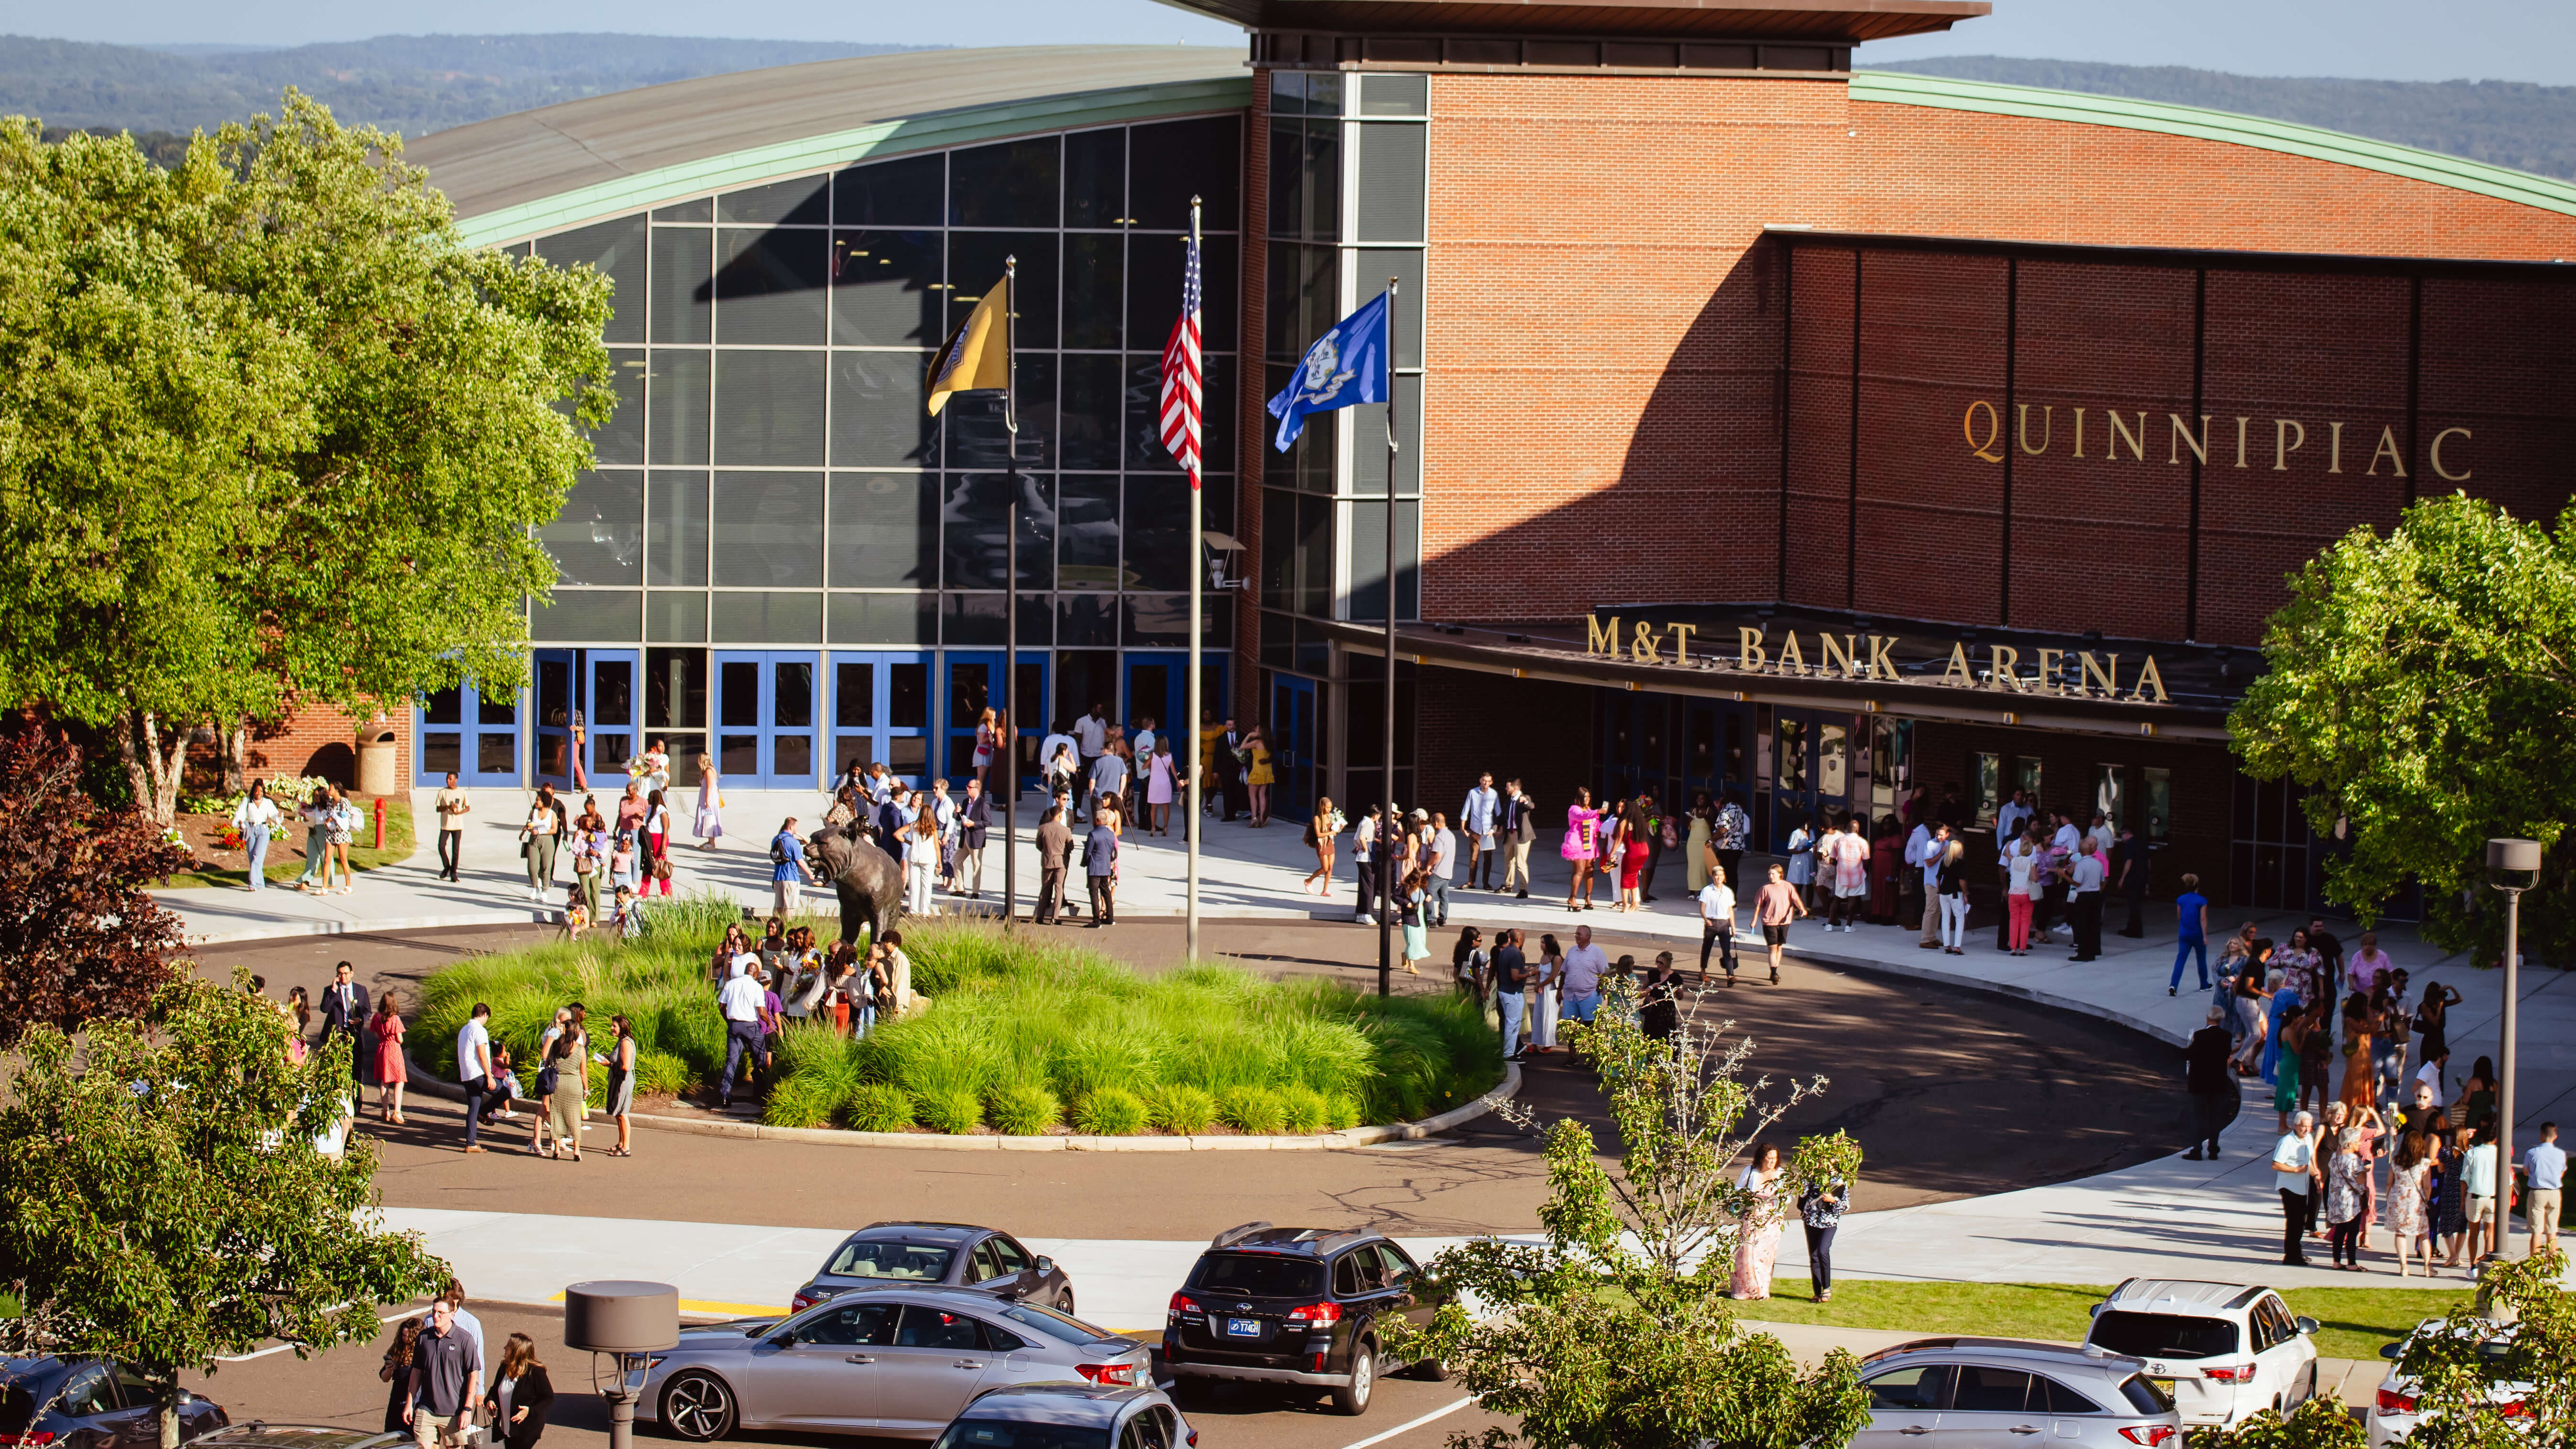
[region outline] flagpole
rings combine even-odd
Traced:
[[[1006,257],[1003,327],[1006,365],[1005,420],[1008,444],[1006,530],[1006,633],[1005,664],[1000,692],[1002,704],[997,748],[1001,754],[1005,822],[1004,931],[1016,931],[1016,798],[1019,792],[1015,740],[1019,726],[1016,713],[1017,535],[1020,489],[1015,388],[1014,314],[1016,303],[1016,257]]]
[[[1190,615],[1185,738],[1190,744],[1185,823],[1186,879],[1185,900],[1185,963],[1200,960],[1200,836],[1202,825],[1201,777],[1206,767],[1205,750],[1196,748],[1202,723],[1202,672],[1204,555],[1203,464],[1193,462],[1190,480]],[[1200,244],[1201,197],[1194,195],[1191,204],[1191,247]],[[1191,319],[1191,331],[1196,332],[1196,317]]]
[[[1382,748],[1383,813],[1375,844],[1373,864],[1380,875],[1379,946],[1379,995],[1391,996],[1392,966],[1392,913],[1395,889],[1392,838],[1397,825],[1394,768],[1396,689],[1396,498],[1398,454],[1395,357],[1398,278],[1390,277],[1386,293],[1387,440],[1386,475],[1385,587],[1384,696]]]

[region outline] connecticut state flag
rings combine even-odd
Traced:
[[[1302,433],[1306,415],[1360,404],[1385,402],[1389,396],[1388,297],[1382,293],[1331,328],[1310,347],[1289,386],[1268,401],[1268,412],[1280,420],[1275,447],[1285,452]]]

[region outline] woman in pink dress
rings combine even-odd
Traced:
[[[405,1025],[399,1011],[398,992],[389,986],[379,996],[375,1013],[368,1023],[367,1033],[372,1045],[375,1080],[379,1086],[378,1104],[381,1120],[403,1126],[402,1097],[407,1078],[403,1047]]]
[[[1150,834],[1169,835],[1171,810],[1176,792],[1177,763],[1170,750],[1168,739],[1158,739],[1155,743],[1155,750],[1146,767],[1146,800]]]
[[[1753,1160],[1739,1180],[1738,1189],[1752,1195],[1740,1216],[1729,1293],[1735,1299],[1767,1299],[1782,1230],[1781,1185],[1783,1175],[1780,1151],[1775,1144],[1763,1143],[1755,1148]]]
[[[1595,863],[1600,853],[1600,824],[1603,813],[1592,806],[1592,795],[1588,787],[1578,787],[1576,801],[1567,811],[1567,827],[1560,854],[1573,868],[1566,909],[1570,912],[1592,909],[1591,895]]]

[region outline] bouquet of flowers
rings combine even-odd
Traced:
[[[638,755],[629,758],[625,763],[625,773],[632,779],[640,780],[652,773],[652,763],[646,756]]]

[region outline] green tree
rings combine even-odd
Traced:
[[[2522,1449],[2535,1444],[2565,1445],[2576,1441],[2576,1294],[2561,1286],[2566,1257],[2554,1254],[2535,1258],[2482,1263],[2479,1298],[2488,1317],[2473,1304],[2454,1304],[2439,1331],[2420,1331],[2411,1338],[2398,1364],[2400,1374],[2414,1378],[2421,1421],[2407,1442],[2423,1449]],[[2508,1397],[2492,1391],[2502,1385],[2514,1385]]]
[[[1642,1033],[1631,1015],[1633,989],[1614,981],[1593,1026],[1568,1028],[1574,1048],[1597,1067],[1623,1150],[1616,1172],[1601,1167],[1588,1128],[1563,1119],[1545,1133],[1550,1196],[1540,1212],[1541,1244],[1482,1238],[1442,1253],[1427,1266],[1432,1290],[1447,1297],[1427,1330],[1393,1329],[1387,1348],[1399,1357],[1440,1363],[1489,1409],[1518,1418],[1518,1429],[1452,1436],[1452,1446],[1529,1444],[1534,1449],[1840,1449],[1868,1418],[1855,1358],[1839,1349],[1814,1371],[1802,1371],[1777,1337],[1743,1330],[1726,1299],[1739,1220],[1757,1207],[1728,1166],[1798,1102],[1823,1090],[1820,1077],[1764,1101],[1769,1079],[1743,1080],[1752,1045],[1687,1017],[1669,1043]],[[1839,1133],[1803,1140],[1785,1157],[1779,1211],[1811,1184],[1852,1182],[1859,1172],[1859,1147]]]
[[[2264,645],[2267,668],[2229,717],[2244,771],[2259,779],[2287,778],[2303,788],[2307,820],[2320,835],[2348,840],[2349,852],[2326,863],[2327,893],[2365,921],[2412,876],[2424,884],[2429,937],[2487,963],[2500,960],[2503,921],[2483,868],[2485,839],[2502,836],[2536,839],[2547,847],[2540,887],[2524,897],[2522,944],[2531,955],[2561,963],[2576,958],[2576,857],[2560,840],[2576,809],[2576,509],[2562,515],[2554,529],[2514,519],[2496,506],[2457,494],[2417,502],[2386,537],[2359,528],[2310,561],[2292,581],[2292,599],[2268,624]]]
[[[411,1235],[371,1231],[359,1217],[373,1206],[374,1149],[358,1138],[337,1158],[317,1148],[349,1109],[349,1052],[339,1041],[299,1063],[289,1060],[295,1026],[275,1002],[192,977],[163,988],[149,1020],[96,1020],[77,1043],[52,1025],[31,1030],[0,1126],[0,1280],[24,1307],[20,1316],[0,1321],[0,1351],[114,1357],[156,1387],[163,1449],[178,1444],[179,1375],[278,1338],[300,1354],[378,1336],[377,1305],[407,1301],[443,1284],[447,1269]]]
[[[554,571],[531,531],[556,515],[612,402],[603,334],[608,287],[597,274],[461,244],[447,204],[386,134],[337,126],[325,109],[290,89],[280,112],[196,138],[175,170],[155,168],[129,139],[74,135],[47,146],[33,120],[0,123],[0,350],[15,360],[0,380],[0,597],[0,692],[116,732],[137,803],[162,822],[173,812],[190,729],[322,703],[361,711],[470,679],[510,689],[524,680],[527,600],[544,601]]]

